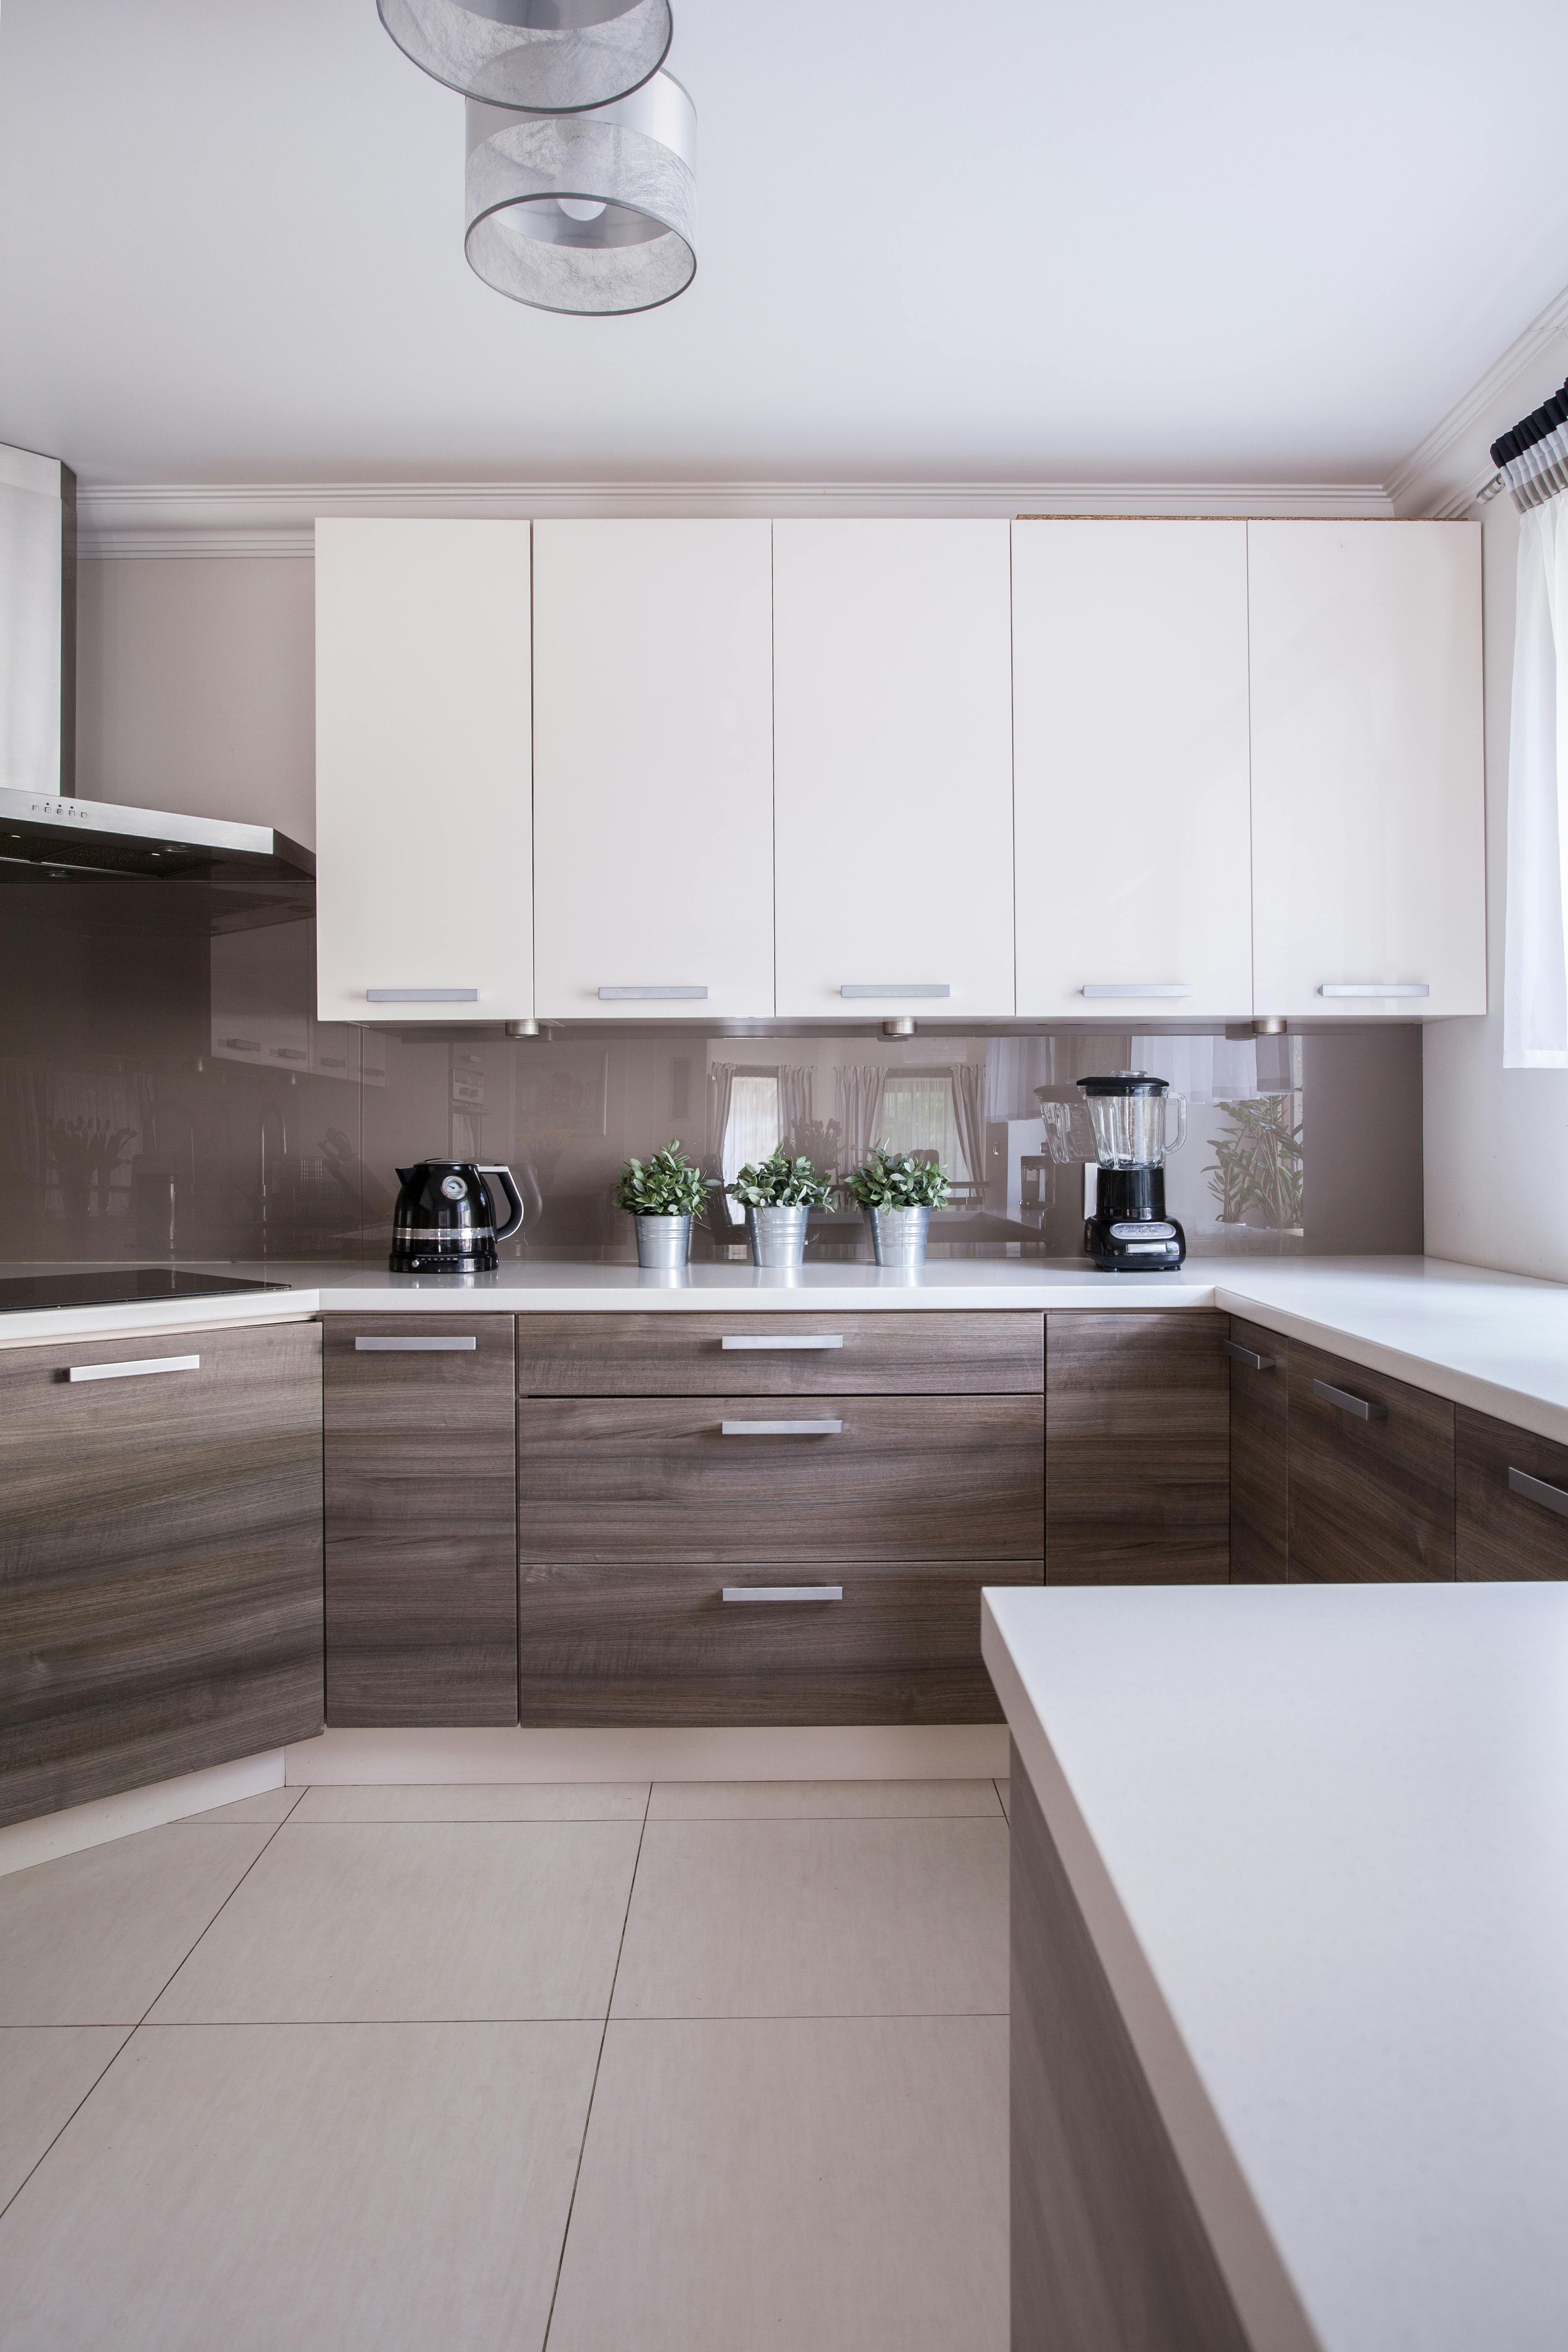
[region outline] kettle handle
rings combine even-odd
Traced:
[[[524,1204],[510,1166],[480,1164],[479,1173],[486,1179],[498,1178],[507,1197],[509,1204],[509,1219],[504,1224],[497,1223],[495,1237],[498,1243],[512,1236],[519,1231],[524,1221]]]

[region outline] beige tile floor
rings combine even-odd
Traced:
[[[317,2344],[339,2352],[1003,2352],[1006,2340],[1006,1786],[964,1781],[280,1790],[0,1879],[0,2331],[7,2352],[274,2352]]]

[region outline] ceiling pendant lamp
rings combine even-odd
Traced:
[[[683,292],[694,278],[695,110],[683,86],[661,70],[637,90],[592,112],[546,115],[468,101],[465,250],[472,268],[493,289],[532,307],[565,313],[616,315],[658,307]]]
[[[657,72],[669,48],[673,29],[669,0],[377,0],[378,14],[392,40],[422,69],[447,87],[489,104],[551,113],[570,113],[604,106],[640,87]]]

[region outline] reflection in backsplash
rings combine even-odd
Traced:
[[[952,1208],[932,1221],[932,1253],[1079,1256],[1088,1136],[1074,1080],[1087,1072],[1134,1066],[1165,1076],[1188,1103],[1186,1142],[1167,1164],[1167,1202],[1195,1256],[1420,1250],[1422,1234],[1420,1031],[1390,1026],[1281,1040],[1074,1032],[963,1035],[932,1030],[889,1042],[877,1030],[714,1038],[689,1025],[568,1034],[524,1042],[478,1030],[368,1031],[314,1018],[313,927],[280,898],[279,922],[209,936],[206,912],[176,884],[67,882],[6,891],[0,907],[0,1202],[9,1259],[384,1258],[399,1163],[430,1156],[511,1162],[531,1212],[509,1256],[634,1258],[633,1236],[610,1195],[621,1160],[676,1139],[715,1176],[784,1141],[844,1174],[879,1140],[938,1157],[954,1179]],[[868,1255],[858,1215],[830,1213],[813,1220],[813,1258]],[[738,1246],[728,1206],[717,1193],[699,1258]]]

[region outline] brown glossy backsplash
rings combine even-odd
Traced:
[[[956,1180],[954,1207],[932,1223],[933,1252],[1076,1257],[1081,1249],[1082,1169],[1050,1158],[1035,1089],[1075,1100],[1074,1078],[1093,1068],[1152,1067],[1189,1097],[1187,1141],[1167,1166],[1167,1197],[1194,1257],[1418,1251],[1422,1246],[1420,1030],[1373,1025],[1325,1036],[1251,1042],[1069,1032],[970,1035],[929,1031],[892,1043],[877,1031],[716,1038],[689,1024],[510,1041],[491,1032],[363,1030],[314,1020],[313,924],[295,919],[212,935],[207,903],[177,883],[68,883],[6,890],[0,901],[0,1256],[12,1260],[384,1258],[399,1162],[432,1156],[510,1161],[531,1206],[523,1234],[503,1255],[634,1258],[629,1224],[610,1199],[620,1161],[678,1138],[694,1157],[723,1173],[784,1137],[842,1172],[876,1139],[938,1154]],[[868,1255],[858,1218],[813,1220],[812,1257]],[[723,1254],[730,1232],[719,1205],[694,1254]]]

